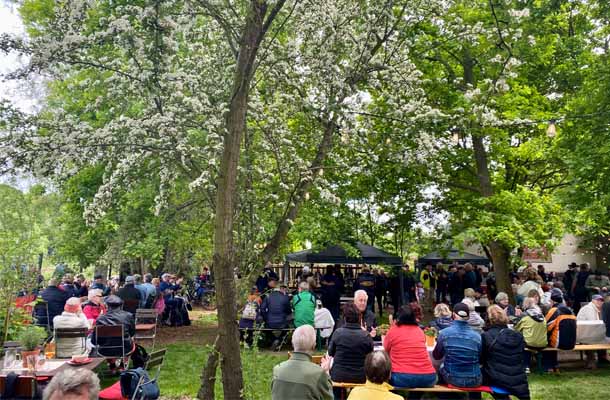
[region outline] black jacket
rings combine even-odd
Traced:
[[[279,329],[287,328],[288,324],[287,318],[291,313],[290,297],[276,290],[274,290],[266,295],[261,305],[260,311],[265,322],[265,326],[268,328]]]
[[[124,304],[123,309],[133,314],[135,314],[140,302],[142,296],[140,291],[132,284],[127,284],[122,288],[120,289],[117,295],[125,302],[127,300],[137,300],[137,302],[134,301],[132,305]]]
[[[360,327],[359,323],[346,323],[343,327],[339,328],[333,333],[328,349],[328,354],[334,358],[332,368],[330,372],[331,379],[335,382],[365,383],[366,379],[364,368],[364,361],[367,355],[373,351],[373,341],[369,334]]]
[[[123,346],[125,354],[129,353],[132,348],[132,342],[131,338],[135,335],[135,323],[134,316],[129,312],[119,309],[109,309],[107,313],[103,315],[100,315],[96,321],[96,325],[103,326],[108,326],[123,325],[124,338],[123,339]],[[99,344],[96,337],[96,331],[94,330],[91,341],[94,345],[107,346],[117,346],[121,345],[112,339],[100,339]],[[107,356],[120,356],[121,352],[120,348],[116,348],[102,353]]]
[[[487,331],[482,334],[482,353],[481,358],[484,383],[490,385],[497,386],[509,392],[520,399],[529,399],[530,397],[527,379],[523,365],[523,354],[525,343],[523,336],[519,333],[505,326],[494,325]]]
[[[364,313],[360,313],[360,323],[362,327],[366,327],[367,332],[371,332],[372,328],[376,328],[378,325],[377,321],[376,314],[366,309]],[[340,318],[337,324],[337,329],[346,325],[344,318]]]
[[[375,285],[376,279],[374,275],[370,273],[361,273],[358,277],[354,285],[354,291],[360,289],[365,290],[369,298],[369,303],[374,296],[375,292]]]
[[[54,317],[63,313],[65,304],[67,300],[71,297],[69,293],[61,289],[56,286],[49,286],[41,293],[41,297],[48,305],[48,311],[49,323],[52,327]]]

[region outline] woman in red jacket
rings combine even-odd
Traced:
[[[390,383],[394,386],[398,387],[413,388],[432,387],[436,384],[437,378],[436,372],[430,360],[425,342],[425,335],[417,323],[416,315],[410,305],[405,305],[399,310],[396,323],[392,322],[392,326],[388,332],[383,342],[383,346],[390,357],[392,365]]]

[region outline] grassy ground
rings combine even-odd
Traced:
[[[192,327],[162,328],[159,332],[156,348],[167,348],[168,352],[160,379],[162,397],[168,399],[194,399],[199,387],[201,369],[205,362],[209,344],[213,341],[216,330],[216,320],[214,315],[195,312],[191,317],[196,319]],[[608,398],[607,387],[610,378],[610,368],[602,368],[595,371],[586,371],[582,369],[583,364],[579,359],[577,354],[562,353],[562,371],[560,375],[550,375],[530,374],[529,379],[532,399],[574,400],[579,399],[597,400]],[[287,359],[287,352],[279,353],[249,349],[244,349],[242,353],[243,371],[245,386],[245,398],[249,400],[266,400],[271,398],[270,389],[273,366]],[[218,374],[216,394],[216,399],[223,399],[220,383],[220,374]],[[108,386],[117,380],[113,379],[104,379],[101,386]],[[484,400],[492,397],[484,395]]]

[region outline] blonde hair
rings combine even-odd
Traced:
[[[491,305],[493,306],[488,307],[487,312],[490,324],[495,325],[504,325],[508,324],[508,317],[505,311],[500,307],[496,305]]]
[[[466,288],[464,291],[464,297],[475,297],[475,291],[471,288]]]
[[[523,302],[522,306],[524,310],[532,309],[534,308],[539,309],[539,308],[536,301],[533,297],[528,297],[524,299]]]
[[[88,293],[88,299],[89,301],[93,301],[93,300],[96,296],[100,296],[101,297],[103,293],[101,289],[90,289]]]
[[[436,318],[445,317],[449,317],[453,314],[452,313],[450,309],[447,305],[443,303],[440,303],[435,306],[434,311],[434,315]]]

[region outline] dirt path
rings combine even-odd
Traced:
[[[195,308],[189,313],[192,324],[189,326],[173,327],[163,326],[158,329],[156,341],[159,344],[165,345],[175,343],[190,343],[200,345],[213,344],[217,332],[216,311],[206,311],[201,308]]]

